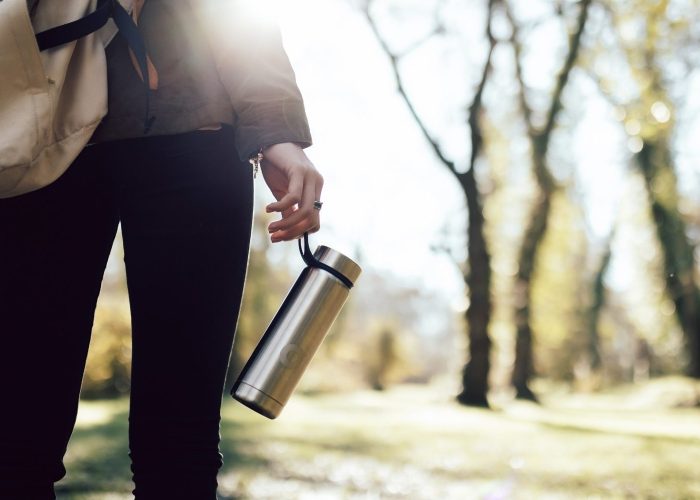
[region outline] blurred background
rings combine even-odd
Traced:
[[[307,152],[325,178],[321,231],[312,237],[312,246],[326,244],[355,259],[365,271],[282,416],[271,422],[233,401],[227,392],[304,264],[294,243],[269,245],[263,206],[272,199],[261,178],[256,181],[256,218],[244,301],[223,399],[221,498],[281,499],[468,498],[700,498],[700,315],[700,0],[296,0],[260,3],[261,14],[277,17],[305,100],[315,143]],[[130,498],[126,437],[130,362],[130,327],[121,242],[118,238],[104,279],[84,382],[78,423],[67,456],[68,477],[60,484],[59,498]]]

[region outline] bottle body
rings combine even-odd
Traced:
[[[289,399],[315,353],[333,324],[349,295],[349,288],[325,270],[313,267],[306,267],[287,295],[282,305],[265,332],[237,380],[231,392],[234,398],[255,411],[269,418],[276,418]],[[361,272],[359,266],[347,257],[325,246],[320,246],[313,255],[320,261],[334,268],[354,282]]]

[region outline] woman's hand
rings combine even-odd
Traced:
[[[323,184],[323,178],[308,158],[301,147],[293,143],[281,143],[266,148],[263,152],[264,159],[261,164],[262,173],[265,181],[272,193],[278,201],[266,206],[266,212],[280,212],[283,218],[274,222],[268,226],[272,242],[287,241],[301,237],[305,232],[314,233],[320,228],[319,210],[314,208],[314,201],[320,201]]]

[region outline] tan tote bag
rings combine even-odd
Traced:
[[[116,31],[113,24],[105,26],[102,30],[53,48],[40,51],[35,34],[82,18],[95,10],[98,0],[60,0],[40,1],[31,21],[26,0],[0,0],[0,198],[8,198],[36,190],[50,184],[63,174],[84,147],[107,111],[107,74],[104,47]]]

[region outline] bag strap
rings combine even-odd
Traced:
[[[150,82],[149,88],[152,90],[158,90],[159,77],[158,73],[147,52],[146,54],[146,63],[147,63]],[[132,7],[131,16],[135,24],[138,26],[140,16],[142,12],[145,2],[145,0],[134,0]],[[143,73],[142,72],[133,50],[129,49],[129,54],[133,65],[140,79],[144,81]]]
[[[82,18],[72,22],[52,28],[36,34],[37,43],[41,51],[53,48],[88,35],[102,28],[112,17],[120,33],[125,39],[133,54],[140,69],[145,86],[145,106],[144,135],[149,132],[155,117],[150,115],[150,83],[146,48],[142,37],[133,19],[120,3],[116,0],[98,0],[95,11]]]
[[[52,28],[36,34],[36,38],[40,51],[47,50],[83,37],[98,30],[104,26],[112,15],[112,0],[98,0],[97,6],[95,11],[82,18],[72,22]]]
[[[136,60],[141,71],[142,78],[145,88],[145,104],[144,135],[148,134],[156,117],[150,115],[150,98],[151,90],[150,73],[148,67],[148,60],[146,48],[142,37],[134,20],[117,0],[109,0],[113,5],[113,9],[112,16],[119,30],[119,34],[124,37],[132,52]]]

